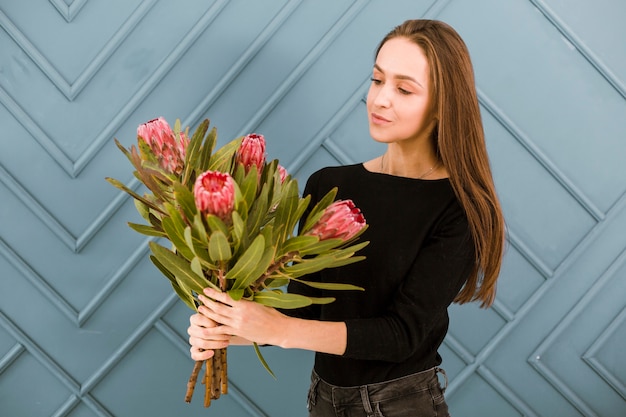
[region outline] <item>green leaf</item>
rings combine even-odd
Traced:
[[[248,213],[248,217],[246,221],[246,229],[248,237],[256,236],[262,225],[263,225],[269,209],[268,200],[268,187],[264,184],[259,195],[251,207]]]
[[[132,222],[128,222],[129,227],[137,232],[147,236],[164,237],[166,236],[164,232],[156,229],[154,226],[151,226],[133,223]]]
[[[315,272],[319,271],[326,268],[330,267],[335,260],[333,257],[327,256],[322,256],[309,259],[305,259],[299,262],[289,266],[284,267],[283,271],[288,275],[295,278]]]
[[[224,222],[218,217],[212,214],[210,214],[206,216],[207,225],[208,225],[212,233],[218,232],[219,231],[223,233],[224,235],[228,235],[228,228]]]
[[[214,126],[206,136],[202,145],[200,156],[198,162],[198,168],[203,171],[210,170],[210,162],[214,148],[216,143],[217,135],[217,130]]]
[[[343,258],[348,258],[354,255],[354,253],[358,251],[363,248],[369,244],[369,241],[365,241],[342,249],[331,252],[331,254],[334,258],[338,259]]]
[[[190,261],[190,266],[191,270],[199,276],[205,276],[204,273],[201,262],[199,258],[200,257],[195,257]]]
[[[212,233],[210,237],[208,251],[209,249],[209,256],[213,261],[222,262],[230,260],[232,256],[231,248],[227,236],[221,231],[219,230]]]
[[[227,292],[233,300],[238,301],[243,297],[244,293],[244,289],[232,289],[228,291]]]
[[[292,278],[293,280],[307,285],[314,288],[328,290],[353,290],[364,291],[364,288],[355,285],[342,283],[335,283],[319,282],[309,281]]]
[[[187,188],[181,184],[175,181],[174,186],[174,196],[177,202],[180,206],[188,222],[190,222],[194,217],[198,210],[195,204],[194,194]]]
[[[275,257],[275,247],[271,246],[266,246],[265,250],[261,259],[250,274],[248,279],[239,284],[244,288],[254,284],[267,270],[272,263]]]
[[[274,290],[270,291],[263,291],[255,294],[253,300],[254,301],[260,304],[276,308],[292,309],[304,307],[308,306],[312,304],[312,300],[308,297],[299,294],[285,293],[278,290]]]
[[[184,234],[184,226],[177,222],[171,217],[167,217],[162,220],[162,225],[165,232],[168,238],[171,242],[176,248],[184,257],[188,259],[192,259],[195,255],[191,249],[187,245],[185,241]]]
[[[186,151],[186,155],[183,173],[182,172],[183,183],[187,184],[190,182],[192,174],[196,169],[201,169],[200,153],[204,136],[209,126],[209,120],[205,119],[199,125],[191,138]],[[212,150],[212,148],[210,148],[209,155]]]
[[[209,286],[217,290],[219,288],[203,277],[193,272],[190,266],[190,262],[178,255],[154,242],[149,242],[150,248],[154,256],[158,261],[162,265],[182,283],[191,290],[197,293],[201,293],[205,287]]]
[[[311,300],[312,304],[328,304],[334,302],[336,299],[333,297],[309,297]]]
[[[335,186],[316,204],[307,217],[304,227],[302,229],[301,234],[303,234],[310,230],[321,217],[324,211],[328,206],[334,202],[338,190]]]
[[[141,216],[143,218],[148,221],[149,221],[149,216],[150,210],[148,206],[146,204],[139,200],[135,199],[133,199],[135,207],[137,211]]]
[[[251,207],[254,201],[257,194],[257,189],[259,181],[258,178],[258,173],[255,169],[251,169],[239,185],[242,197],[246,204],[246,207]],[[243,169],[243,166],[239,165],[241,166],[237,169]]]
[[[196,311],[196,308],[191,290],[185,287],[182,287],[181,284],[170,271],[165,268],[156,258],[155,256],[149,256],[154,265],[169,279],[172,286],[176,293],[183,302],[192,310]]]
[[[242,243],[244,237],[244,233],[245,225],[243,220],[237,211],[233,211],[232,215],[233,225],[232,233],[233,243],[233,249],[235,253],[239,250],[239,248]]]
[[[161,207],[154,203],[141,196],[129,188],[119,181],[109,177],[104,178],[114,186],[130,195],[135,199],[140,201],[146,205],[154,210],[163,214],[167,214]]]
[[[234,155],[242,141],[243,137],[235,139],[220,148],[211,156],[208,169],[214,171],[227,172],[231,172],[231,167]]]
[[[297,221],[298,221],[297,214],[299,202],[300,200],[298,192],[297,183],[292,180],[284,190],[277,208],[274,221],[276,226],[275,225],[276,241],[281,244],[293,230]]]
[[[276,379],[276,377],[265,360],[261,353],[257,343],[253,342],[254,349],[260,362],[269,374]]]
[[[208,234],[205,227],[204,223],[202,219],[203,217],[202,213],[198,211],[194,217],[192,226],[193,230],[193,235],[200,240],[204,247],[208,248]]]
[[[270,278],[265,281],[265,286],[268,288],[278,288],[286,286],[289,282],[289,278]]]
[[[320,239],[316,236],[297,236],[289,239],[285,241],[278,252],[284,254],[295,251],[300,252],[306,248],[316,244]]]
[[[234,289],[242,289],[246,287],[245,283],[255,279],[261,274],[254,276],[255,272],[260,268],[259,264],[263,256],[265,247],[265,238],[259,234],[230,270],[226,274],[226,279],[234,279],[235,281],[231,288]]]
[[[336,259],[330,267],[333,268],[345,266],[354,263],[364,260],[367,257],[363,256],[351,256],[353,257],[346,258]]]
[[[322,254],[338,247],[345,243],[342,239],[334,238],[336,239],[328,239],[322,240],[317,243],[301,249],[300,253],[302,256]]]

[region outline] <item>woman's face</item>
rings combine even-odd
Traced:
[[[404,37],[398,37],[387,40],[378,53],[374,67],[372,81],[367,98],[367,105],[370,134],[376,141],[384,143],[402,142],[406,144],[427,140],[433,127],[433,118],[430,110],[429,77],[429,69],[427,60],[423,50],[416,44]]]

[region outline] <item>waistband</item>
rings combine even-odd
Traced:
[[[378,383],[349,387],[336,386],[328,383],[319,377],[314,369],[312,372],[308,402],[314,404],[318,395],[327,401],[329,401],[336,405],[344,405],[377,402],[403,396],[412,393],[430,389],[435,384],[439,384],[438,373],[442,374],[444,381],[443,392],[447,388],[448,380],[445,372],[442,368],[436,367],[427,370],[395,379]]]

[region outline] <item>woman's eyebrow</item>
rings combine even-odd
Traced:
[[[408,80],[413,82],[417,84],[421,87],[425,87],[418,81],[414,78],[410,76],[406,75],[398,74],[394,76],[394,78],[404,80]],[[374,69],[384,74],[385,74],[385,72],[379,65],[375,64],[374,65]]]

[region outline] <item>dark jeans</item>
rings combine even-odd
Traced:
[[[307,404],[310,417],[439,417],[449,417],[448,408],[443,395],[445,388],[440,385],[437,373],[444,375],[446,387],[447,379],[442,369],[436,367],[429,370],[385,382],[354,387],[339,387],[324,382],[313,370]]]

